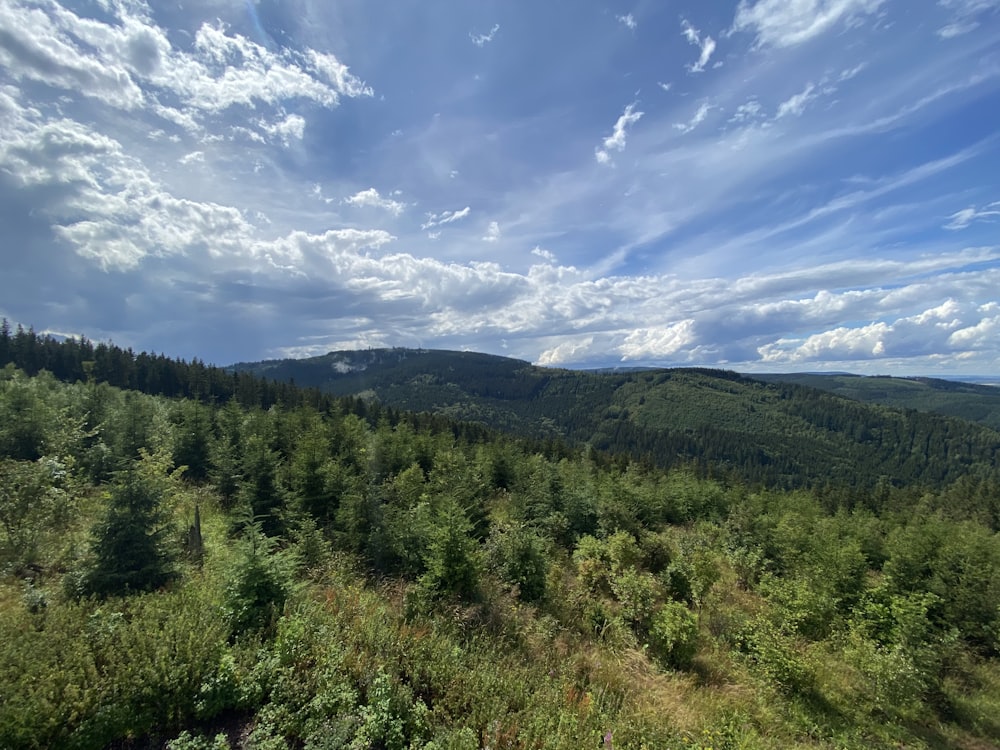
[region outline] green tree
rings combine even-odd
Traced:
[[[425,572],[420,580],[422,588],[433,597],[454,594],[467,599],[473,598],[477,595],[480,572],[479,552],[477,543],[471,536],[472,526],[462,509],[453,498],[441,498],[440,504],[435,513],[435,522],[425,554]]]
[[[169,544],[175,534],[163,506],[166,480],[156,469],[165,463],[161,457],[151,457],[143,452],[143,459],[118,474],[110,492],[104,517],[95,527],[93,547],[94,562],[84,581],[85,591],[103,596],[150,590],[163,586],[176,576],[175,555]]]
[[[27,566],[37,562],[39,553],[39,542],[45,532],[52,530],[60,519],[66,517],[67,505],[70,501],[66,494],[58,485],[56,474],[63,473],[61,466],[53,460],[43,459],[37,462],[19,461],[0,459],[0,559],[6,559],[18,566]]]
[[[491,535],[489,547],[492,565],[503,581],[518,586],[519,597],[525,601],[537,601],[544,597],[549,564],[544,541],[533,531],[520,527],[501,530],[495,528]]]

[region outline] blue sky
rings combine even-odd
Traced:
[[[842,0],[447,2],[432,0],[204,0],[200,2],[5,0],[0,7],[0,222],[3,229],[0,313],[14,323],[217,363],[382,346],[472,349],[561,366],[636,364],[721,366],[747,371],[836,370],[900,374],[997,374],[1000,356],[1000,0]]]

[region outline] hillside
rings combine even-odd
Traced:
[[[1000,431],[1000,387],[932,378],[918,377],[863,376],[846,374],[788,374],[752,375],[763,382],[783,382],[815,388],[867,403],[875,403],[900,408],[931,412],[975,422]]]
[[[828,483],[869,487],[886,477],[898,485],[915,483],[941,487],[964,475],[994,472],[1000,450],[1000,435],[994,430],[953,417],[863,403],[800,384],[765,382],[720,370],[688,369],[605,373],[540,368],[518,360],[466,352],[394,349],[331,353],[318,358],[238,364],[234,370],[317,388],[332,394],[364,396],[396,409],[433,412],[536,438],[556,437],[604,450],[626,453],[663,467],[691,462],[716,470],[736,472],[742,479],[789,487]]]
[[[666,471],[581,449],[547,453],[536,442],[489,435],[440,417],[432,419],[238,375],[106,346],[102,374],[195,398],[165,397],[73,375],[95,371],[96,346],[23,336],[0,378],[0,748],[123,748],[169,750],[300,748],[639,750],[861,750],[907,748],[980,750],[1000,742],[1000,508],[998,486],[966,474],[946,489],[881,486],[846,499],[826,490],[777,490],[706,478],[686,467]],[[619,384],[615,409],[637,408],[643,419],[693,419],[670,400],[669,382],[745,400],[747,389],[758,389],[760,410],[787,391],[686,370]],[[707,396],[697,403],[722,406],[701,417],[738,428],[742,418]],[[25,375],[22,358],[64,373]]]

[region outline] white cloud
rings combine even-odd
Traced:
[[[87,49],[79,42],[90,43],[89,38],[68,34],[66,26],[82,27],[82,22],[70,12],[57,6],[48,8],[49,12],[14,0],[0,5],[0,63],[16,80],[29,79],[62,89],[77,91],[123,109],[132,109],[143,105],[144,97],[141,89],[133,79],[133,73],[112,49],[104,52]]]
[[[958,230],[965,229],[974,222],[981,221],[993,222],[1000,218],[1000,201],[984,205],[982,208],[970,207],[956,212],[949,217],[950,221],[943,227],[950,230]]]
[[[202,164],[205,160],[203,151],[194,151],[182,156],[178,161],[182,164],[186,165],[197,162]]]
[[[0,93],[0,124],[6,137],[0,150],[0,167],[26,186],[61,186],[64,197],[37,207],[58,236],[81,257],[108,271],[136,269],[156,258],[156,283],[180,290],[189,282],[253,288],[253,303],[263,310],[323,295],[340,295],[345,301],[344,318],[326,319],[328,327],[346,331],[337,337],[395,342],[408,336],[511,337],[542,342],[540,360],[548,364],[580,362],[614,352],[627,361],[717,362],[725,359],[755,363],[820,361],[832,356],[860,361],[988,352],[994,344],[1000,311],[985,304],[1000,286],[1000,250],[983,250],[890,261],[876,258],[737,277],[597,276],[558,264],[550,251],[535,249],[536,262],[524,273],[504,272],[496,263],[450,262],[400,252],[386,253],[395,238],[384,230],[345,228],[277,233],[260,218],[227,205],[181,197],[164,187],[116,141],[70,120],[46,120]],[[428,229],[466,218],[470,207],[428,215]],[[374,205],[386,199],[371,188],[356,193],[356,205]],[[844,320],[875,321],[857,326],[843,325]]]
[[[1000,10],[1000,0],[939,0],[938,4],[951,13],[951,19],[948,24],[938,29],[938,35],[946,39],[952,38],[966,34],[981,26],[981,18],[989,13]]]
[[[488,226],[486,233],[481,239],[488,242],[497,242],[502,236],[500,225],[497,221],[491,221]]]
[[[863,62],[851,68],[842,70],[838,77],[838,82],[845,82],[854,78],[855,77],[867,68],[867,63]]]
[[[557,366],[564,363],[572,363],[585,358],[591,351],[594,341],[594,336],[586,336],[581,338],[563,341],[553,348],[544,351],[538,356],[537,364],[541,366]]]
[[[658,80],[657,84],[663,91],[668,92],[672,89],[673,86],[672,82],[659,82]]]
[[[808,103],[817,97],[816,87],[810,83],[799,93],[780,103],[777,109],[776,118],[780,119],[789,115],[798,116],[803,112]]]
[[[611,135],[603,139],[603,146],[595,149],[595,157],[600,164],[608,164],[611,160],[610,151],[624,151],[626,144],[628,127],[638,121],[645,114],[640,111],[635,111],[636,102],[627,106],[616,122]]]
[[[493,40],[500,29],[500,24],[495,24],[487,34],[474,34],[470,32],[469,36],[474,45],[481,48],[493,41]]]
[[[629,13],[625,15],[617,15],[617,20],[631,30],[635,30],[637,27],[637,23],[632,13]]]
[[[843,361],[890,357],[940,356],[962,356],[984,347],[996,330],[1000,321],[997,317],[981,317],[984,307],[960,303],[953,299],[947,299],[940,304],[914,315],[899,318],[891,322],[879,321],[857,327],[842,326],[800,339],[783,338],[759,348],[762,361],[769,363],[794,363],[824,360],[838,360]]]
[[[428,213],[426,222],[421,225],[421,229],[426,230],[435,227],[455,222],[468,216],[471,210],[471,206],[467,206],[462,209],[454,211],[445,211],[438,214]]]
[[[691,346],[696,340],[694,319],[687,319],[669,325],[652,328],[639,328],[628,334],[618,348],[622,361],[637,360],[654,360],[674,356],[683,349]]]
[[[675,123],[673,127],[685,134],[693,130],[705,120],[713,107],[706,102],[702,102],[691,119],[686,123]]]
[[[755,2],[741,0],[737,10],[732,30],[755,33],[758,46],[790,47],[807,41],[823,33],[839,23],[875,13],[886,0],[759,0]]]
[[[262,120],[259,124],[261,129],[273,138],[280,140],[285,146],[289,145],[292,139],[301,140],[303,139],[306,121],[302,116],[295,114],[291,114],[278,121],[271,123]]]
[[[696,29],[686,20],[682,20],[682,33],[691,44],[700,48],[700,55],[697,62],[688,66],[687,69],[692,73],[702,72],[715,50],[716,44],[712,37],[706,34],[704,38],[700,37],[700,32]]]
[[[395,216],[400,216],[405,209],[407,204],[388,198],[382,197],[376,188],[370,188],[361,191],[343,200],[344,203],[357,207],[366,207],[382,209],[387,211]]]
[[[16,80],[29,79],[94,98],[121,109],[132,110],[142,107],[193,132],[201,115],[218,113],[235,106],[253,107],[257,103],[277,104],[290,99],[307,99],[325,107],[337,106],[340,97],[372,96],[374,92],[333,55],[310,49],[272,51],[238,34],[230,34],[223,24],[203,24],[195,34],[193,44],[188,50],[175,48],[161,28],[154,25],[144,3],[106,5],[115,22],[109,23],[79,15],[53,2],[43,9],[21,0],[12,0],[0,6],[0,62]],[[297,120],[286,120],[284,137],[295,136]],[[165,105],[159,100],[163,96],[178,98],[180,107]]]
[[[730,119],[729,123],[743,123],[755,120],[763,116],[763,108],[759,101],[755,98],[751,98],[743,104],[739,105]]]
[[[551,264],[555,264],[557,260],[556,256],[551,252],[540,247],[535,246],[530,253],[546,261]]]

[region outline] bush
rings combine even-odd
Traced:
[[[681,669],[689,667],[697,650],[698,636],[697,617],[683,604],[671,601],[661,606],[654,615],[649,627],[650,647],[653,655],[666,666]]]
[[[503,581],[517,586],[519,595],[522,600],[532,602],[542,599],[545,594],[548,569],[548,561],[543,540],[536,534],[521,528],[517,528],[492,534],[490,542],[490,556],[492,565]]]

